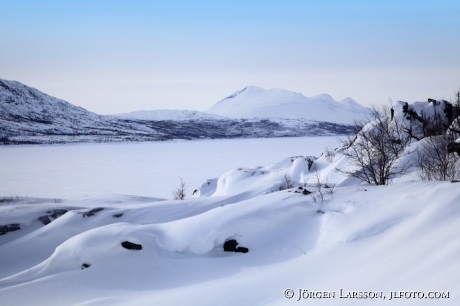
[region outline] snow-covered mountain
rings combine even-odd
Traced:
[[[106,116],[99,115],[57,98],[48,95],[38,90],[25,85],[16,81],[9,81],[0,79],[0,137],[17,138],[17,143],[41,143],[44,136],[47,140],[60,138],[57,142],[65,142],[64,137],[70,142],[110,140],[117,137],[122,138],[128,135],[136,135],[140,137],[145,137],[145,140],[153,140],[159,137],[155,130],[133,122],[128,122]]]
[[[324,94],[313,97],[306,97],[300,93],[293,92],[281,89],[270,89],[268,90],[253,86],[248,86],[240,90],[225,98],[206,111],[209,113],[234,118],[299,118],[309,120],[323,121],[339,123],[352,124],[354,119],[357,119],[368,114],[369,109],[361,105],[349,97],[337,103],[331,96]]]
[[[0,80],[0,144],[33,144],[56,143],[96,142],[145,141],[153,141],[174,139],[235,138],[275,137],[317,135],[343,135],[351,132],[350,126],[332,122],[311,121],[303,119],[283,119],[269,120],[261,118],[245,119],[232,119],[213,114],[194,111],[177,111],[173,110],[143,111],[125,114],[106,116],[96,114],[57,98],[48,95],[35,89],[15,81]]]

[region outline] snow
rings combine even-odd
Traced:
[[[458,305],[460,301],[459,275],[460,271],[460,189],[457,182],[419,182],[413,173],[397,179],[389,186],[372,186],[344,176],[336,168],[352,167],[336,147],[336,138],[316,138],[256,139],[132,144],[0,147],[0,195],[0,225],[18,223],[21,230],[0,235],[0,305],[290,305],[300,303],[319,305]],[[177,186],[179,176],[199,190],[182,201],[160,199],[161,193]],[[449,299],[391,298],[394,291],[449,292]],[[323,202],[301,192],[305,189],[317,194],[314,183],[317,178],[335,188],[333,194],[325,194]],[[360,300],[339,297],[349,291],[381,292],[385,299]],[[302,299],[301,290],[335,292],[335,298]],[[55,209],[67,209],[67,213],[45,226],[37,219]],[[249,253],[224,252],[223,244],[230,239],[238,240],[239,246],[249,248]],[[292,178],[295,187],[279,191],[280,183],[287,174]],[[142,250],[127,250],[121,244],[126,241],[142,245]],[[288,300],[284,294],[287,288],[294,290],[294,297]],[[321,154],[326,146],[334,152],[331,157]],[[21,191],[18,196],[7,197],[11,192]],[[149,175],[159,178],[155,181],[147,179]]]
[[[253,86],[248,86],[243,89],[238,91],[217,103],[207,110],[208,113],[233,118],[286,118],[312,120],[352,124],[354,119],[358,119],[368,114],[369,109],[361,105],[349,97],[339,102],[335,101],[330,95],[324,94],[313,97],[306,97],[300,93],[297,93],[277,88],[268,90]]]
[[[460,249],[457,237],[459,227],[460,208],[457,204],[460,197],[460,190],[449,183],[426,183],[415,182],[408,184],[396,184],[388,186],[353,186],[340,188],[333,197],[319,204],[312,202],[308,196],[282,191],[254,197],[243,201],[235,201],[234,197],[219,197],[192,199],[179,202],[154,202],[142,205],[132,204],[127,198],[123,204],[132,208],[119,220],[110,217],[119,207],[86,219],[76,212],[70,212],[18,243],[1,245],[2,272],[6,261],[20,263],[4,254],[21,254],[23,272],[3,279],[0,283],[2,304],[69,305],[84,303],[96,306],[101,300],[114,305],[146,305],[150,304],[175,305],[184,303],[204,305],[263,304],[283,305],[292,302],[285,299],[282,293],[286,288],[335,291],[341,289],[383,291],[389,299],[389,291],[402,290],[428,291],[433,290],[450,291],[450,300],[435,300],[441,305],[457,305],[460,291],[457,280],[460,267],[458,260]],[[224,253],[221,246],[227,238],[236,238],[241,245],[249,248],[249,254]],[[316,305],[355,305],[357,301],[337,299],[311,301]],[[28,245],[49,253],[46,260],[38,264]],[[142,251],[131,251],[121,248],[120,243],[126,240],[143,245]],[[171,221],[161,220],[149,220],[153,214],[145,215],[150,209],[155,210],[155,215],[181,215]],[[398,305],[430,305],[433,301],[408,300],[392,301]],[[202,212],[197,214],[194,206],[206,204],[212,204]],[[91,264],[88,269],[80,269],[83,263]],[[58,238],[63,235],[71,236],[66,240]],[[317,213],[319,208],[326,213]]]

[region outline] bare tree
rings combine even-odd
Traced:
[[[420,179],[425,180],[448,181],[456,178],[460,178],[460,157],[454,153],[448,153],[447,148],[448,144],[454,140],[452,135],[446,134],[444,135],[428,137],[423,139],[417,152],[416,162],[415,164],[418,168],[417,173]]]
[[[449,128],[449,133],[453,135],[455,137],[460,137],[460,90],[455,93],[455,97],[456,101],[453,104],[453,121]]]
[[[291,177],[290,176],[286,174],[280,184],[278,188],[279,191],[292,188],[294,187],[294,182],[293,182]]]
[[[183,200],[186,196],[186,192],[185,194],[186,189],[186,185],[184,181],[180,177],[180,184],[172,193],[174,201],[175,200]]]
[[[349,176],[357,178],[370,184],[381,185],[387,185],[396,177],[406,174],[411,166],[410,162],[402,162],[401,158],[410,153],[406,149],[411,140],[403,130],[401,124],[396,117],[391,118],[391,107],[388,105],[379,107],[372,105],[372,113],[371,117],[364,121],[356,121],[355,126],[364,126],[359,132],[356,137],[350,137],[342,141],[344,148],[342,154],[346,156],[350,165],[358,169],[353,171],[347,170],[335,169]],[[395,163],[400,160],[399,166]]]

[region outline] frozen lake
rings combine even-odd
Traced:
[[[337,137],[298,137],[296,138],[243,139],[163,142],[92,144],[41,146],[0,146],[0,196],[21,196],[63,198],[82,196],[95,196],[111,194],[121,194],[171,198],[171,193],[178,185],[180,176],[186,182],[188,196],[207,179],[214,178],[234,168],[243,167],[265,166],[290,156],[303,155],[319,156],[327,146],[332,149],[338,146]]]

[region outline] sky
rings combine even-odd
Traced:
[[[100,114],[114,114],[140,110],[173,109],[206,110],[225,97],[248,85],[270,88],[281,88],[301,93],[308,97],[326,93],[339,100],[349,97],[364,105],[386,103],[389,99],[411,102],[432,98],[449,100],[460,87],[460,1],[448,0],[392,0],[352,1],[315,0],[215,1],[79,0],[44,0],[38,1],[16,0],[0,0],[0,78],[17,81]]]

